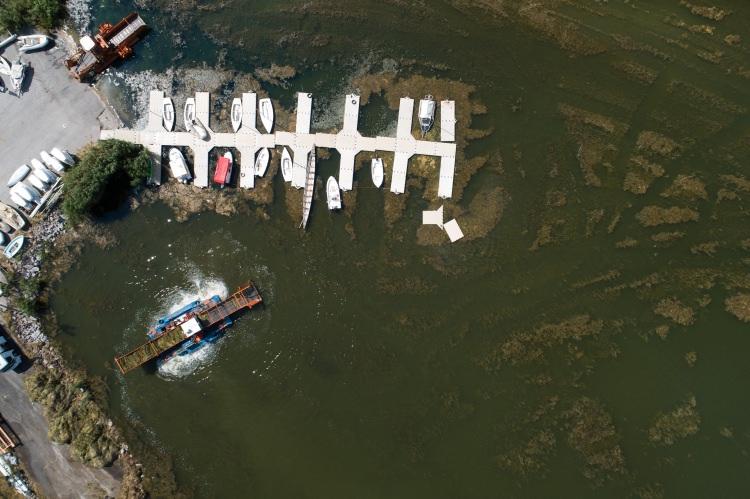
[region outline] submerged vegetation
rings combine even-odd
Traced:
[[[0,4],[0,28],[11,31],[15,31],[25,26],[30,25],[36,26],[43,29],[52,29],[58,25],[64,14],[64,1],[60,0],[4,0]]]
[[[64,188],[64,200],[62,206],[65,213],[74,224],[87,214],[97,214],[114,207],[121,201],[128,188],[143,184],[151,173],[151,162],[148,151],[139,145],[112,139],[102,141],[85,148],[77,165],[67,173]]]

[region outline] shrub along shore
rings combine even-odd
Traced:
[[[54,313],[48,306],[51,287],[74,262],[85,244],[92,241],[103,246],[113,244],[112,238],[96,222],[96,216],[122,202],[133,190],[143,186],[150,173],[150,160],[147,152],[140,146],[115,140],[106,140],[88,146],[81,151],[78,164],[66,173],[62,209],[55,209],[41,220],[36,220],[30,230],[28,246],[18,260],[4,260],[1,266],[8,279],[3,291],[10,303],[5,319],[17,341],[34,361],[34,365],[24,379],[26,389],[31,399],[43,405],[49,424],[49,437],[53,442],[69,444],[71,457],[93,467],[105,467],[117,462],[124,472],[118,497],[127,498],[160,497],[183,497],[184,493],[178,489],[169,457],[138,437],[138,433],[128,421],[119,427],[108,416],[108,390],[103,380],[91,376],[82,368],[73,368],[61,354],[62,348],[56,339],[58,327]]]

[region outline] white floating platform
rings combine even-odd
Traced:
[[[446,142],[455,142],[455,101],[449,100],[441,101],[440,112],[441,136],[441,141]]]
[[[464,235],[458,224],[457,219],[452,219],[444,224],[444,228],[449,238],[452,243],[457,241],[464,237]]]
[[[425,210],[421,213],[423,214],[422,221],[422,225],[436,225],[442,229],[444,225],[443,222],[444,221],[443,206],[442,206],[437,210]]]

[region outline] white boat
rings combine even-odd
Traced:
[[[65,167],[59,160],[51,155],[46,151],[40,151],[40,156],[45,165],[52,169],[56,172],[60,173],[64,171]]]
[[[264,98],[259,100],[259,112],[261,121],[268,134],[272,132],[274,121],[274,112],[272,102],[270,98]]]
[[[23,164],[15,170],[9,179],[7,183],[7,187],[12,187],[23,180],[30,172],[31,168],[27,165]]]
[[[33,173],[26,177],[26,181],[39,191],[40,193],[44,193],[47,189],[47,184],[38,177],[33,174]]]
[[[436,104],[432,95],[426,95],[421,101],[420,99],[418,116],[422,135],[423,136],[433,127]]]
[[[30,186],[23,183],[18,183],[11,188],[11,192],[14,192],[27,201],[39,204],[41,198],[41,194],[34,188]]]
[[[293,165],[291,156],[287,148],[284,146],[282,151],[281,162],[281,168],[282,176],[285,182],[291,181],[292,177],[292,169]]]
[[[162,118],[163,126],[167,131],[171,131],[174,129],[175,119],[175,112],[174,105],[171,98],[166,97],[163,99],[162,110]]]
[[[186,100],[184,111],[184,123],[186,130],[192,133],[202,140],[208,140],[208,134],[207,130],[201,122],[197,119],[195,109],[195,99],[191,97]]]
[[[13,63],[12,62],[10,75],[11,81],[11,88],[17,95],[21,95],[22,91],[22,87],[26,72],[27,65],[19,60]]]
[[[39,34],[34,35],[20,36],[16,39],[19,46],[18,51],[24,53],[42,49],[48,46],[51,41],[51,38],[45,35]]]
[[[338,183],[334,177],[330,176],[327,181],[326,191],[327,195],[327,202],[329,210],[337,210],[341,208],[341,198],[340,191]]]
[[[58,148],[59,147],[55,147],[50,150],[52,156],[59,160],[61,162],[69,166],[73,166],[75,164],[75,160],[71,154],[67,150]]]
[[[41,179],[46,183],[50,185],[57,181],[58,177],[45,167],[38,159],[35,158],[31,160],[32,166],[32,174],[33,174]]]
[[[16,34],[9,34],[11,35],[1,41],[0,42],[0,49],[4,48],[8,46],[16,41],[18,37]]]
[[[12,191],[11,190],[10,195],[11,201],[19,207],[30,211],[33,207],[33,205],[19,195]]]
[[[186,183],[192,179],[192,177],[188,168],[184,157],[182,153],[179,149],[173,147],[169,151],[169,165],[172,176],[182,183]]]
[[[262,177],[265,173],[267,169],[269,163],[270,157],[270,152],[268,148],[262,148],[257,154],[254,166],[254,172],[255,176]]]
[[[233,131],[236,133],[240,128],[242,124],[243,111],[242,100],[239,98],[234,98],[231,105],[231,120]]]
[[[383,162],[382,158],[373,158],[371,161],[371,175],[372,181],[375,187],[380,188],[382,185],[384,178],[384,169]]]
[[[25,241],[25,237],[21,235],[13,239],[6,247],[4,251],[5,256],[9,258],[13,258],[22,248]]]
[[[12,67],[10,62],[5,58],[1,56],[0,57],[0,74],[4,74],[8,76],[12,75],[11,74],[11,69]]]

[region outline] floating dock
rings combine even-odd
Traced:
[[[196,92],[196,116],[206,127],[210,137],[205,141],[186,131],[168,131],[163,127],[161,111],[164,92],[155,90],[150,93],[148,122],[144,130],[119,129],[101,131],[101,139],[113,138],[144,145],[152,154],[154,158],[151,182],[161,184],[162,166],[162,147],[178,146],[191,148],[193,153],[194,185],[201,187],[209,187],[209,153],[214,147],[234,148],[239,152],[241,165],[239,187],[254,188],[254,158],[259,149],[286,145],[293,152],[293,163],[306,168],[308,154],[316,147],[336,149],[341,157],[338,180],[341,190],[346,191],[353,189],[354,163],[357,153],[385,151],[394,153],[390,188],[391,192],[398,194],[404,193],[409,159],[417,154],[440,157],[438,196],[442,198],[451,198],[455,165],[456,145],[452,138],[455,133],[455,101],[441,101],[441,114],[441,141],[417,140],[412,132],[414,121],[414,99],[405,97],[400,100],[396,137],[364,137],[358,131],[360,97],[354,94],[346,95],[343,128],[337,133],[310,133],[312,113],[312,94],[301,92],[297,94],[295,131],[277,131],[272,134],[261,133],[257,127],[256,117],[257,95],[253,93],[243,93],[243,122],[237,133],[217,133],[210,129],[209,111],[210,97],[207,92]],[[307,182],[306,174],[303,182],[301,177],[296,187],[304,187]]]
[[[201,335],[190,327],[192,318],[197,319],[202,327],[202,331],[208,330],[245,308],[250,309],[262,302],[262,298],[253,284],[243,287],[223,301],[195,315],[188,315],[179,323],[173,324],[162,333],[133,350],[121,356],[115,358],[115,362],[120,371],[124,374],[154,359],[196,336]]]

